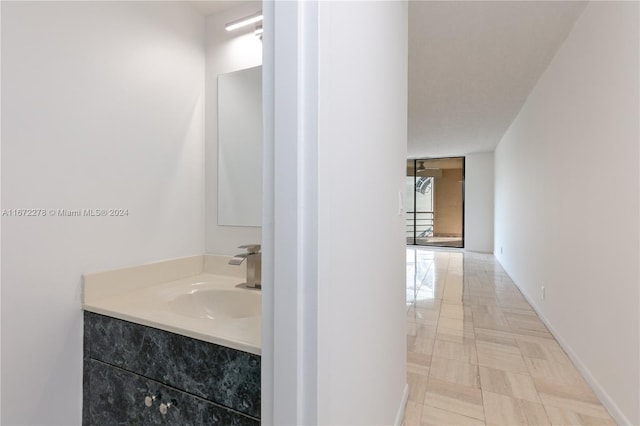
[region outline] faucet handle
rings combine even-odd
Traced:
[[[249,244],[245,245],[242,245],[237,248],[247,249],[248,253],[254,254],[255,253],[259,253],[261,249],[261,245],[259,244]]]

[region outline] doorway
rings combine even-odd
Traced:
[[[407,160],[406,195],[405,199],[406,223],[406,240],[408,245],[464,248],[464,193],[465,161],[464,157],[454,157],[450,158],[412,159]]]

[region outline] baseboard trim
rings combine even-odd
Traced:
[[[404,418],[404,414],[409,395],[409,388],[408,384],[405,384],[400,406],[396,415],[396,418],[394,424],[396,426],[401,426]]]
[[[603,388],[584,363],[567,342],[540,311],[538,307],[524,290],[512,279],[511,279],[532,308],[554,337],[576,367],[577,369],[592,389],[597,397],[605,408],[613,418],[616,423],[620,425],[630,425],[632,424],[615,402]],[[511,278],[511,273],[510,275],[494,253],[494,256],[505,272]]]

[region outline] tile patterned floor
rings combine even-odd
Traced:
[[[403,425],[616,425],[612,419],[556,341],[492,255],[407,248],[407,381],[410,391]]]

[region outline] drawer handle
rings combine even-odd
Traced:
[[[155,401],[155,396],[151,397],[152,396],[146,396],[144,401],[145,405],[145,406],[150,407],[152,406],[154,399]]]
[[[159,410],[162,415],[166,415],[170,407],[177,407],[177,400],[175,399],[171,399],[170,402],[162,403],[159,406]]]
[[[165,403],[161,403],[159,406],[159,410],[160,412],[163,416],[167,414],[168,410],[172,405],[171,402],[167,402],[165,405]]]
[[[147,407],[151,407],[155,401],[157,399],[161,398],[161,395],[159,391],[156,395],[150,396],[146,396],[144,400],[145,406]]]

